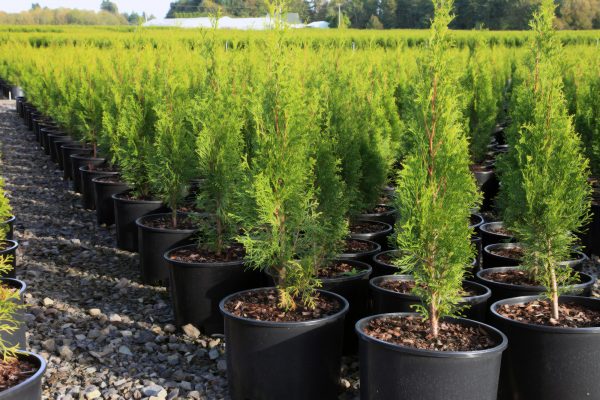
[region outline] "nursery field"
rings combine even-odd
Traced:
[[[528,32],[448,31],[452,1],[434,0],[435,18],[429,31],[291,30],[277,24],[268,32],[117,27],[0,27],[0,234],[0,350],[15,373],[0,373],[0,400],[12,390],[21,399],[324,399],[412,399],[483,400],[600,398],[600,284],[600,31],[554,31],[554,2],[543,0]]]

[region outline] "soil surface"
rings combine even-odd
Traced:
[[[237,245],[226,248],[218,255],[214,252],[206,249],[193,248],[187,249],[181,249],[171,253],[170,255],[170,259],[182,262],[191,263],[206,263],[225,262],[238,261],[243,259],[246,254],[242,245]]]
[[[524,254],[523,249],[519,247],[513,247],[509,248],[502,248],[492,249],[491,252],[492,254],[506,258],[517,260],[519,260],[523,258]]]
[[[391,280],[383,280],[378,286],[387,290],[392,291],[396,293],[407,294],[411,294],[411,292],[415,286],[415,281],[409,281],[395,280],[389,279]],[[471,297],[480,295],[481,293],[478,291],[469,287],[463,287],[461,295],[464,297]]]
[[[119,183],[124,183],[119,175],[107,175],[109,176],[104,176],[96,178],[94,178],[104,182]]]
[[[365,221],[357,221],[350,225],[349,229],[351,233],[359,234],[372,233],[384,232],[387,228],[386,226],[378,223]]]
[[[486,229],[487,230],[492,233],[509,237],[512,237],[513,235],[509,230],[502,225],[494,225],[490,226],[487,226]]]
[[[317,271],[317,277],[322,279],[325,278],[336,278],[346,276],[351,276],[355,275],[364,270],[361,265],[352,265],[346,262],[342,261],[334,261],[325,267],[321,268]]]
[[[381,253],[376,256],[377,261],[390,266],[394,266],[394,261],[398,259],[394,252],[384,252],[386,253]]]
[[[237,316],[261,321],[282,322],[289,322],[308,321],[323,318],[327,316],[332,315],[340,311],[341,304],[336,300],[327,298],[317,295],[315,302],[316,306],[315,309],[310,309],[303,306],[301,299],[296,299],[297,309],[287,311],[283,310],[278,306],[279,298],[277,291],[273,290],[266,290],[264,291],[247,292],[231,299],[231,301],[225,305],[226,310]]]
[[[15,359],[16,360],[4,361],[0,360],[0,392],[8,389],[17,385],[36,373],[37,371],[37,367],[31,363],[27,361]]]
[[[381,214],[389,212],[393,210],[393,207],[381,204],[382,205],[378,205],[369,210],[367,210],[363,213],[366,214]]]
[[[149,219],[144,220],[144,225],[148,227],[159,229],[184,230],[189,230],[197,228],[197,223],[191,218],[184,217],[182,216],[178,216],[177,221],[177,228],[173,228],[172,220],[170,216],[166,216],[162,217]]]
[[[353,239],[346,239],[346,245],[345,250],[342,252],[348,254],[362,253],[371,251],[375,249],[375,245],[371,243],[361,241]]]
[[[409,317],[395,318],[385,317],[372,320],[363,330],[366,334],[375,338],[391,343],[408,347],[425,350],[446,351],[472,351],[488,349],[497,345],[492,336],[482,329],[448,322],[440,322],[438,338],[434,338],[430,330],[429,324],[418,317]]]
[[[508,318],[518,321],[539,325],[574,328],[600,327],[600,311],[592,310],[580,305],[567,303],[559,305],[559,320],[552,318],[552,313],[551,306],[549,301],[535,301],[530,303],[513,305],[504,305],[498,309],[498,313]]]
[[[526,286],[539,286],[539,284],[532,279],[525,271],[517,269],[500,272],[495,272],[489,273],[484,275],[485,278],[495,282],[517,285]]]

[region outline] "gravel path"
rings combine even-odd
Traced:
[[[17,276],[28,284],[26,294],[29,349],[41,354],[48,362],[44,388],[44,399],[132,399],[153,398],[218,399],[227,398],[224,352],[224,345],[221,336],[206,337],[190,331],[190,336],[174,332],[171,309],[166,289],[142,285],[137,274],[138,256],[115,249],[114,231],[96,226],[95,213],[71,207],[77,195],[69,191],[55,167],[41,151],[33,145],[34,139],[15,112],[15,102],[0,100],[0,137],[2,157],[1,174],[5,179],[17,219],[16,237],[19,242]]]

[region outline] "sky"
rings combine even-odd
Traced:
[[[30,9],[32,3],[39,3],[42,7],[55,8],[76,8],[88,10],[99,10],[101,0],[0,0],[0,11],[13,13]],[[118,5],[119,12],[130,12],[135,11],[139,13],[144,11],[148,14],[152,14],[159,18],[164,17],[168,11],[171,0],[111,0]]]

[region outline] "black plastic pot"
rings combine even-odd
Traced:
[[[483,199],[481,207],[481,211],[489,211],[493,208],[494,200],[498,193],[499,189],[499,181],[493,168],[490,167],[486,168],[471,168],[479,187],[483,195]]]
[[[57,164],[59,169],[63,171],[63,163],[61,145],[70,145],[78,143],[74,139],[69,136],[62,136],[64,137],[54,139],[51,145],[51,155],[50,153],[51,160]]]
[[[11,216],[11,217],[4,221],[0,222],[0,229],[4,230],[5,234],[5,238],[8,240],[13,240],[14,236],[14,224],[16,220],[16,216]]]
[[[355,333],[354,328],[355,323],[362,318],[368,315],[369,291],[368,283],[372,269],[370,265],[363,262],[352,260],[338,260],[349,264],[357,268],[358,273],[354,275],[331,278],[321,278],[322,285],[322,289],[328,291],[338,294],[347,300],[349,304],[349,311],[345,318],[344,327],[344,334],[343,353],[346,355],[356,354],[358,347],[358,339]]]
[[[470,223],[469,227],[475,231],[475,234],[479,234],[480,230],[480,227],[485,223],[484,219],[480,214],[476,213],[472,213],[470,217]]]
[[[18,115],[22,117],[23,108],[23,104],[26,100],[26,98],[22,96],[20,96],[16,98],[16,111]]]
[[[69,138],[69,137],[65,132],[59,131],[55,131],[51,133],[47,133],[45,137],[46,145],[44,148],[45,155],[49,155],[52,160],[52,148],[54,141],[55,140],[59,138]]]
[[[378,314],[367,318],[356,323],[356,330],[360,339],[360,380],[361,400],[389,400],[393,399],[430,400],[496,400],[502,354],[508,343],[507,339],[501,331],[482,323],[461,318],[447,320],[470,326],[476,326],[488,332],[498,343],[495,347],[485,350],[460,352],[421,350],[385,342],[364,334],[364,328],[371,320],[383,317],[403,317],[417,314],[409,313]]]
[[[506,266],[517,266],[521,264],[521,259],[505,257],[494,253],[495,251],[503,249],[507,249],[520,248],[522,244],[516,243],[498,243],[485,246],[483,250],[483,258],[482,256],[483,263],[482,268],[486,269],[490,268]]]
[[[369,284],[372,301],[372,314],[404,312],[415,312],[412,306],[421,304],[420,298],[414,295],[399,293],[380,287],[381,282],[389,280],[413,281],[412,275],[389,275],[370,279]],[[475,296],[464,297],[459,305],[468,306],[462,313],[467,318],[485,323],[488,300],[491,295],[490,289],[483,285],[475,282],[467,281],[463,281],[463,287],[476,291],[479,293]]]
[[[72,143],[73,139],[65,133],[53,133],[47,135],[48,143],[49,154],[50,158],[54,163],[58,163],[56,144],[57,140],[59,143]]]
[[[9,264],[12,264],[12,269],[9,273],[5,274],[0,274],[0,277],[16,278],[16,269],[17,265],[16,258],[16,252],[19,245],[16,241],[12,240],[4,240],[0,242],[4,246],[4,250],[0,250],[0,256],[5,257],[11,257]]]
[[[343,253],[337,256],[338,258],[343,259],[361,261],[370,264],[374,255],[381,252],[381,246],[377,243],[371,241],[359,239],[351,239],[356,240],[367,243],[371,244],[371,250],[357,253]]]
[[[0,391],[0,400],[42,400],[42,379],[46,369],[46,361],[41,356],[24,350],[20,350],[18,356],[19,360],[25,360],[34,365],[37,369],[33,375],[17,385],[5,390]]]
[[[156,228],[146,225],[151,221],[163,218],[171,218],[171,213],[163,213],[161,214],[153,214],[140,217],[135,221],[138,231],[138,249],[140,256],[140,269],[142,282],[153,285],[158,284],[167,285],[169,280],[169,273],[168,264],[163,255],[167,250],[184,244],[188,244],[191,237],[196,231],[196,229],[182,229]],[[186,214],[179,214],[178,218],[184,218]]]
[[[371,274],[371,278],[387,275],[391,275],[395,274],[399,272],[399,268],[393,265],[383,261],[381,259],[382,256],[388,254],[393,255],[397,255],[399,251],[397,249],[393,250],[389,250],[381,252],[376,254],[372,257],[372,261],[370,265],[372,266],[373,270]]]
[[[496,272],[503,272],[516,269],[518,267],[497,267],[483,270],[477,273],[476,277],[477,281],[491,289],[492,293],[490,303],[509,298],[524,296],[528,296],[539,295],[545,292],[545,288],[541,286],[531,286],[517,285],[494,281],[488,278],[489,274]],[[580,283],[573,286],[568,292],[569,295],[587,296],[591,296],[593,286],[596,280],[591,276],[584,273],[579,273],[580,279]]]
[[[207,334],[222,333],[224,329],[223,317],[219,309],[219,302],[226,296],[244,290],[256,288],[260,282],[260,275],[255,271],[245,269],[243,260],[239,261],[207,263],[189,263],[170,259],[170,254],[175,251],[183,249],[195,249],[195,244],[170,249],[163,256],[168,266],[169,274],[170,291],[176,325],[180,327],[188,324],[192,324]]]
[[[396,220],[397,214],[397,210],[392,206],[381,204],[376,207],[381,207],[386,209],[386,211],[377,213],[365,213],[357,215],[356,218],[360,220],[365,220],[378,221],[386,223],[393,226]]]
[[[116,230],[117,247],[122,250],[133,252],[138,251],[138,236],[136,220],[142,216],[154,213],[159,213],[167,211],[165,207],[160,200],[137,200],[128,198],[129,191],[112,195],[114,206],[114,211]]]
[[[510,345],[503,356],[500,399],[576,400],[597,398],[600,393],[600,381],[598,374],[598,363],[600,359],[600,327],[582,328],[565,328],[530,324],[510,319],[500,315],[497,311],[502,305],[522,304],[537,300],[539,296],[525,296],[498,301],[491,306],[492,324],[507,335]],[[558,299],[562,303],[572,303],[584,306],[600,312],[600,300],[585,297],[563,296]]]
[[[82,208],[90,210],[95,210],[96,208],[95,198],[96,198],[94,186],[92,179],[103,176],[109,176],[118,175],[118,171],[104,171],[96,169],[90,170],[88,166],[86,165],[79,168],[79,172],[81,177],[82,185]]]
[[[21,308],[15,311],[14,320],[18,323],[18,328],[12,332],[2,331],[0,334],[0,338],[9,346],[15,346],[20,349],[24,349],[27,348],[27,344],[26,335],[27,327],[25,323],[25,308]],[[17,290],[19,293],[19,299],[17,303],[21,305],[24,305],[23,296],[27,286],[23,281],[11,278],[0,278],[1,285]]]
[[[481,225],[479,231],[480,229],[480,235],[482,239],[482,245],[485,249],[485,247],[491,244],[501,243],[514,242],[515,238],[512,236],[505,235],[497,233],[492,230],[494,228],[503,226],[503,222],[489,222]]]
[[[49,140],[49,135],[64,136],[66,136],[66,133],[57,128],[51,128],[43,127],[45,128],[40,128],[40,143],[43,149],[45,155],[50,155]]]
[[[72,190],[78,193],[82,193],[83,188],[82,176],[80,172],[80,168],[84,166],[100,166],[106,163],[106,159],[101,157],[92,157],[91,155],[83,154],[71,154],[70,157],[72,184]]]
[[[371,233],[353,232],[350,233],[350,237],[354,239],[359,239],[371,241],[379,244],[382,250],[386,250],[389,248],[388,239],[393,231],[393,227],[385,222],[370,220],[357,220],[357,222],[368,222],[374,224],[380,225],[381,229],[380,231]]]
[[[59,166],[62,161],[63,175],[63,180],[69,180],[73,179],[72,173],[71,158],[70,156],[73,154],[84,154],[91,155],[93,151],[91,147],[78,143],[80,144],[66,144],[61,146],[61,155],[59,155]]]
[[[115,220],[113,195],[124,192],[130,189],[126,183],[122,182],[114,182],[101,179],[104,177],[92,178],[94,189],[97,221],[98,225],[104,225],[109,226],[114,224]]]
[[[340,311],[333,315],[320,319],[301,322],[280,322],[262,321],[238,317],[225,310],[225,305],[234,300],[240,293],[228,296],[218,305],[224,316],[227,366],[227,371],[230,395],[233,400],[259,400],[266,399],[305,400],[311,399],[328,400],[337,399],[340,373],[344,316],[348,311],[348,302],[340,296],[326,291],[319,291],[322,295],[337,299],[341,305]]]
[[[592,202],[591,213],[591,219],[589,223],[585,228],[580,236],[586,253],[589,257],[593,254],[600,255],[600,198]]]

